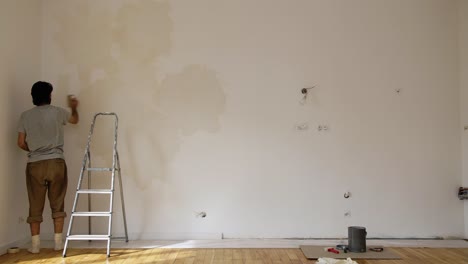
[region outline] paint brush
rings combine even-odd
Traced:
[[[71,94],[67,95],[67,106],[70,107],[71,107],[74,101],[77,101],[77,99],[75,95]]]

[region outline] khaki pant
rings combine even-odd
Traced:
[[[52,218],[57,218],[66,217],[66,213],[64,211],[64,200],[66,193],[68,180],[66,162],[62,159],[49,159],[28,163],[26,169],[26,181],[30,208],[29,209],[29,216],[27,220],[28,223],[39,222],[44,221],[42,216],[45,202],[46,193],[47,193],[52,213]]]

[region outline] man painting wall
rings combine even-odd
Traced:
[[[71,114],[65,109],[51,105],[53,87],[50,83],[44,82],[37,82],[32,86],[31,94],[35,107],[22,113],[19,123],[18,130],[18,146],[22,149],[28,152],[28,162],[26,168],[26,180],[29,202],[29,216],[27,221],[30,225],[32,240],[32,246],[28,251],[32,253],[40,253],[40,225],[43,220],[42,216],[44,207],[46,194],[48,195],[54,223],[55,239],[55,250],[60,250],[63,248],[62,241],[62,233],[64,221],[66,214],[64,211],[64,200],[66,192],[68,179],[67,176],[67,169],[63,154],[64,138],[64,131],[63,126],[68,123],[77,124],[79,120],[79,116],[77,111],[78,103],[77,99],[69,97],[68,105],[71,109]]]

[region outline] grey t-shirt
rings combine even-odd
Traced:
[[[26,142],[30,151],[28,154],[29,159],[28,162],[33,162],[43,160],[59,158],[64,159],[63,151],[64,139],[64,131],[63,126],[67,124],[70,114],[68,111],[62,108],[50,105],[43,105],[41,106],[37,106],[29,110],[22,113],[18,128],[18,132],[26,133]]]

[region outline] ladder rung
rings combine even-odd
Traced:
[[[112,171],[112,168],[96,167],[89,167],[85,169],[88,171]],[[118,171],[118,168],[115,168],[115,171]]]
[[[76,193],[83,194],[110,194],[114,191],[113,190],[107,189],[81,189],[76,191],[78,192]]]
[[[110,238],[110,236],[106,235],[71,235],[66,238],[69,240],[109,240]]]
[[[111,216],[112,213],[110,212],[72,212],[72,216]]]

